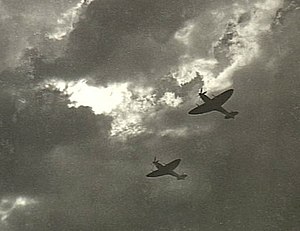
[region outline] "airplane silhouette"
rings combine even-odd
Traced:
[[[182,159],[177,159],[169,163],[164,165],[164,164],[159,163],[159,161],[155,159],[157,158],[155,157],[153,162],[152,162],[156,167],[158,169],[146,175],[148,177],[157,177],[166,175],[170,175],[176,177],[178,181],[179,180],[183,180],[188,176],[185,174],[179,175],[179,174],[174,171],[173,171],[179,164],[181,160]]]
[[[217,111],[222,113],[225,115],[224,119],[230,119],[230,118],[234,119],[235,115],[239,114],[238,113],[237,111],[229,112],[222,107],[223,104],[231,97],[233,93],[233,89],[228,90],[218,95],[213,98],[209,98],[206,94],[208,92],[202,92],[202,87],[199,93],[200,98],[204,101],[204,104],[200,105],[197,104],[197,107],[189,111],[188,114],[194,115],[201,114],[213,111]]]

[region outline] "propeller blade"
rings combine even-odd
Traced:
[[[199,91],[199,95],[202,95],[203,93],[203,95],[207,93],[207,91],[203,92],[203,88],[200,88]]]

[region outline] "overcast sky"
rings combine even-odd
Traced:
[[[0,101],[0,229],[4,231],[108,230],[225,231],[235,230],[252,231],[300,231],[299,214],[299,137],[300,133],[299,78],[300,64],[299,1],[283,0],[156,0],[68,0],[0,0],[0,80],[1,84]],[[240,111],[235,120],[224,120],[224,115],[214,112],[199,116],[191,116],[186,113],[201,102],[196,96],[201,87],[212,97],[227,89],[234,88],[234,94],[224,106],[228,111]],[[183,161],[175,171],[189,175],[183,182],[169,176],[150,179],[144,176],[153,170],[151,163],[155,156],[164,163],[180,157]],[[196,77],[198,71],[202,77]]]

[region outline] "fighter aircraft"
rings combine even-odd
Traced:
[[[209,98],[206,94],[208,92],[203,92],[201,87],[201,89],[199,93],[200,98],[204,101],[204,104],[200,105],[197,104],[197,107],[189,111],[188,114],[194,115],[201,114],[213,111],[217,111],[222,113],[225,115],[224,119],[234,119],[235,115],[239,114],[238,113],[237,111],[229,112],[222,107],[223,104],[231,97],[233,93],[233,89],[228,90],[218,95],[213,98]]]
[[[158,169],[146,175],[148,177],[157,177],[166,175],[170,175],[176,177],[178,181],[179,180],[183,180],[188,176],[185,174],[179,175],[179,174],[174,171],[173,171],[179,164],[181,160],[182,159],[177,159],[167,164],[161,164],[157,159],[156,161],[156,157],[155,156],[153,163],[156,167]]]

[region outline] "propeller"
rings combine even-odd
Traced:
[[[155,156],[154,159],[152,163],[153,163],[154,165],[153,164],[152,166],[152,170],[150,171],[155,171],[156,167],[155,169],[155,166],[154,166],[156,162],[157,164],[158,162],[158,161]]]
[[[203,95],[201,94],[205,95],[207,92],[208,91],[203,92],[203,88],[201,88],[199,92],[199,95]]]

